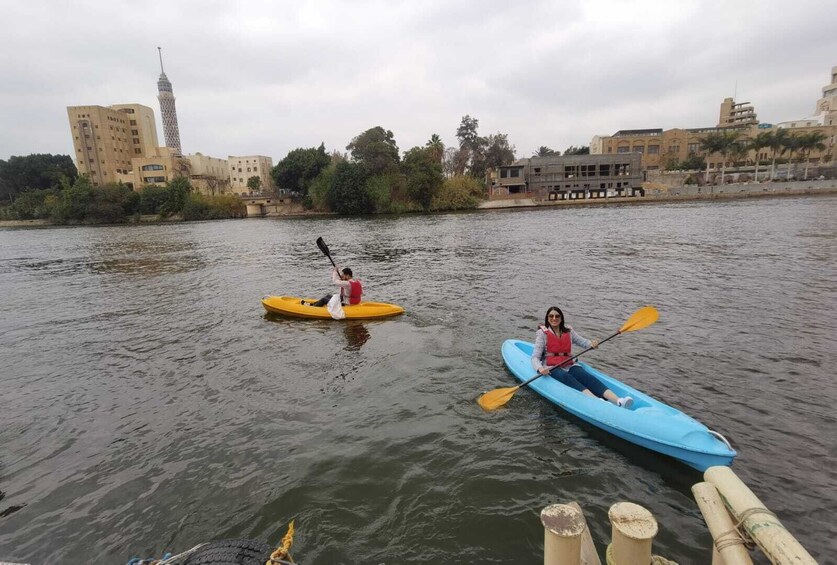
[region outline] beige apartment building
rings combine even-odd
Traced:
[[[190,180],[193,188],[197,191],[206,194],[221,194],[230,192],[230,188],[229,165],[227,160],[208,156],[197,152],[193,155],[188,155],[183,158],[189,162],[190,172]]]
[[[95,105],[66,107],[74,148],[74,159],[80,174],[86,174],[95,186],[124,179],[132,170],[131,160],[136,157],[143,157],[154,151],[158,144],[153,109],[139,104],[123,104],[106,107]]]
[[[818,164],[832,161],[837,157],[835,149],[837,142],[837,67],[832,67],[831,84],[822,88],[823,96],[817,102],[816,113],[813,117],[774,124],[759,124],[754,107],[749,102],[737,103],[731,98],[727,98],[721,103],[717,127],[686,129],[677,128],[667,130],[659,129],[619,130],[611,136],[593,136],[590,145],[591,154],[640,153],[643,171],[663,169],[692,155],[700,155],[705,159],[710,169],[720,169],[724,164],[724,157],[717,153],[706,155],[701,151],[701,140],[709,134],[732,130],[739,131],[744,139],[753,139],[758,133],[773,131],[782,128],[793,128],[796,135],[817,131],[825,135],[824,150],[811,152],[807,157],[809,164]],[[761,148],[757,156],[752,149],[742,158],[752,165],[757,159],[764,160],[772,158],[770,149]],[[727,156],[727,167],[733,164]]]
[[[261,182],[262,190],[274,188],[273,180],[270,173],[273,165],[271,157],[257,155],[255,156],[229,156],[227,160],[229,167],[229,174],[231,190],[236,194],[247,195],[250,191],[247,185],[248,179],[254,176],[258,176]]]

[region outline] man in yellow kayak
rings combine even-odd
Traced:
[[[362,290],[362,286],[361,281],[353,279],[353,271],[348,267],[343,268],[341,273],[336,267],[331,271],[332,283],[340,287],[340,301],[342,305],[349,304],[357,304],[361,302]],[[303,299],[300,304],[318,307],[322,307],[326,305],[333,296],[329,294],[315,302],[311,303],[306,303]]]

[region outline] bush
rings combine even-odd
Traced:
[[[447,210],[470,209],[476,208],[484,193],[484,188],[480,182],[471,176],[463,175],[458,175],[451,178],[445,179],[439,191],[431,201],[430,210]]]
[[[181,213],[184,220],[204,220],[234,218],[241,218],[246,217],[246,206],[240,198],[234,195],[217,195],[207,196],[199,194],[188,194]]]
[[[0,218],[8,220],[46,219],[51,216],[52,208],[60,197],[60,191],[56,189],[44,189],[40,190],[29,190],[19,193],[11,205],[5,207],[0,210]]]
[[[166,188],[154,185],[146,185],[141,188],[139,193],[140,197],[140,201],[139,210],[141,214],[149,215],[158,214],[161,207],[166,198]]]

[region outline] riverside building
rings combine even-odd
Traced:
[[[818,131],[825,136],[825,150],[812,150],[809,154],[802,156],[786,153],[783,158],[793,157],[795,161],[804,157],[809,164],[815,165],[833,162],[836,156],[835,145],[837,141],[837,66],[831,69],[831,83],[822,88],[822,96],[817,102],[815,116],[773,124],[759,123],[754,106],[747,102],[738,103],[732,98],[727,98],[721,103],[717,126],[685,129],[679,128],[664,130],[660,128],[621,130],[610,136],[593,136],[590,145],[591,154],[617,154],[636,153],[641,155],[641,171],[666,169],[693,156],[703,156],[711,171],[723,168],[725,158],[727,167],[734,166],[732,156],[716,153],[705,155],[701,149],[701,141],[709,134],[733,130],[740,132],[742,140],[751,139],[760,133],[784,128],[793,129],[795,134],[803,134]],[[761,148],[757,152],[750,149],[736,160],[752,164],[758,159],[763,161],[772,157],[771,149]]]
[[[536,198],[542,200],[571,200],[592,198],[628,197],[645,195],[641,185],[643,179],[640,169],[640,155],[633,152],[619,155],[579,155],[536,157],[520,159],[512,165],[501,167],[489,177],[489,198]]]
[[[138,104],[121,104],[106,107],[95,105],[66,107],[74,148],[74,157],[79,173],[87,176],[95,186],[113,182],[130,180],[132,169],[132,159],[145,157],[153,154],[158,145],[154,114],[151,108]]]
[[[250,156],[228,156],[230,185],[233,192],[240,195],[248,195],[252,190],[247,185],[249,178],[256,176],[259,177],[262,189],[272,189],[274,185],[272,177],[270,173],[273,167],[271,156],[252,155]]]

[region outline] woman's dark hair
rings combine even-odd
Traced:
[[[352,271],[350,268],[346,267],[342,269],[342,273],[347,276],[352,277],[353,275]]]
[[[558,326],[560,331],[565,333],[569,331],[565,325],[564,315],[561,309],[556,306],[552,306],[548,308],[545,316],[544,323],[545,327],[550,327],[549,318],[550,312],[555,311],[562,316]]]

